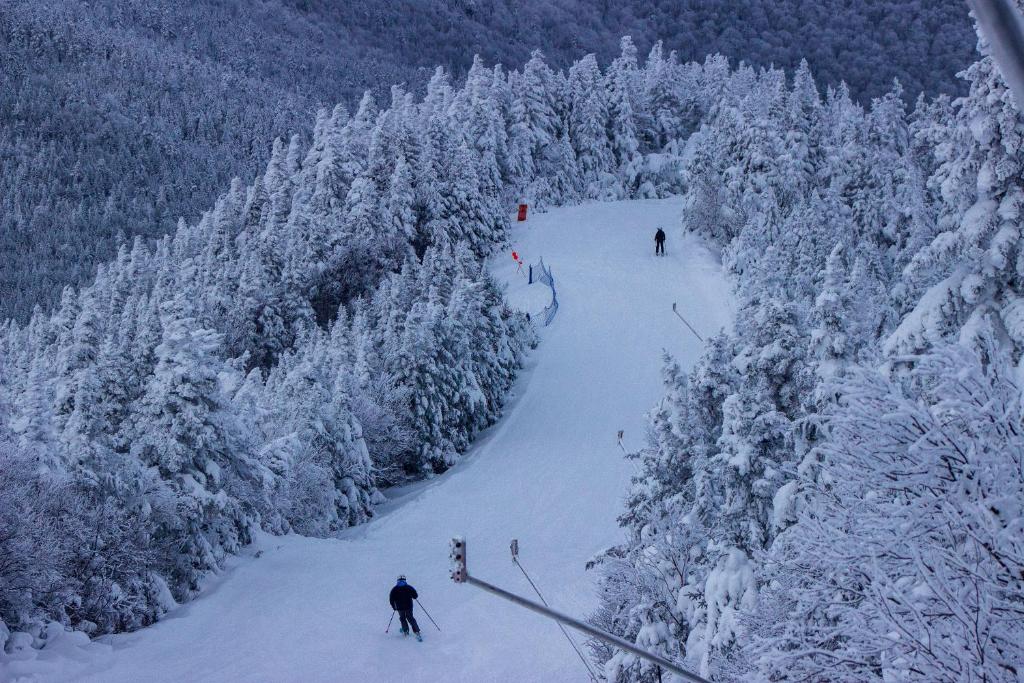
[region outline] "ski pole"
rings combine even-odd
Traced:
[[[429,613],[422,605],[417,598],[416,602],[427,616],[440,633],[441,630],[437,624],[433,619]]]
[[[385,631],[386,634],[389,633],[390,625],[392,624],[395,613],[394,609],[390,618],[388,625]]]

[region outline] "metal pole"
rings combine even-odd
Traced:
[[[677,315],[692,333],[703,343],[704,339],[677,310],[677,304],[673,301],[672,308],[673,312]]]
[[[462,581],[468,583],[542,615],[550,618],[635,655],[662,667],[693,683],[710,683],[707,680],[682,668],[661,656],[650,653],[619,637],[599,629],[591,625],[531,601],[467,574]]]
[[[390,625],[392,624],[394,616],[395,616],[395,611],[393,610],[391,617],[390,617],[388,625],[385,631],[386,634],[389,633]]]
[[[966,0],[973,11],[982,33],[989,45],[994,59],[1004,79],[1010,88],[1019,111],[1024,111],[1024,25],[1020,13],[1014,5],[1014,0]]]

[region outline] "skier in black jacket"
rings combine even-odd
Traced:
[[[400,575],[390,593],[389,598],[392,609],[398,612],[401,624],[401,633],[408,636],[410,624],[414,635],[421,640],[420,630],[413,614],[413,601],[419,597],[414,588],[406,583],[405,575]]]
[[[656,255],[661,254],[659,255],[665,256],[664,243],[666,239],[666,235],[662,228],[659,227],[655,235],[656,249]]]

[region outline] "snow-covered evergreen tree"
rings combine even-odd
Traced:
[[[608,83],[609,117],[608,130],[617,166],[617,174],[621,183],[627,192],[631,192],[635,189],[640,168],[639,144],[636,119],[640,104],[641,77],[637,61],[637,51],[631,39],[627,36],[621,40],[621,55],[610,65],[607,76]]]
[[[955,103],[956,126],[951,130],[953,137],[939,147],[940,164],[931,181],[940,190],[943,207],[939,220],[939,232],[928,246],[915,255],[907,268],[908,276],[928,288],[886,345],[891,351],[915,351],[958,336],[970,341],[986,324],[994,324],[1018,347],[1024,338],[1019,327],[1018,304],[1021,296],[1015,285],[1022,266],[1018,224],[1022,198],[1022,120],[1009,91],[990,57],[985,57],[966,70],[971,93]]]
[[[165,538],[171,553],[171,575],[183,598],[198,588],[198,580],[203,572],[219,567],[225,553],[234,551],[248,539],[252,523],[239,502],[228,496],[225,490],[232,479],[248,476],[244,453],[231,452],[233,418],[221,392],[218,375],[223,369],[221,336],[211,331],[195,328],[193,321],[182,314],[185,305],[179,300],[172,300],[162,307],[163,338],[156,350],[157,365],[139,407],[131,455],[160,474],[162,491],[154,492],[155,496],[173,496],[177,503],[177,513],[159,533]]]

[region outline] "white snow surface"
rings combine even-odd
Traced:
[[[586,681],[587,673],[553,622],[468,585],[455,585],[449,580],[448,539],[455,534],[466,535],[470,574],[532,598],[530,586],[509,559],[509,540],[519,538],[520,559],[554,608],[585,618],[597,605],[595,572],[584,569],[589,558],[623,539],[616,522],[632,470],[615,441],[621,428],[627,450],[642,447],[646,413],[661,397],[661,350],[668,349],[688,368],[702,346],[671,311],[672,303],[705,337],[730,323],[732,307],[728,285],[714,256],[679,228],[680,199],[588,204],[537,214],[512,229],[512,246],[527,264],[543,259],[553,270],[561,308],[519,379],[503,419],[483,436],[459,464],[441,477],[390,494],[377,519],[336,539],[261,536],[253,548],[212,581],[203,595],[143,631],[106,638],[81,647],[38,652],[32,660],[0,665],[0,679],[143,683],[162,681],[293,682],[344,681]],[[420,608],[416,612],[425,642],[400,637],[396,618],[388,635],[388,593],[399,573],[405,573],[442,631],[438,631]],[[509,284],[508,299],[535,311],[548,303],[544,285],[528,286],[507,252],[493,258],[493,272]],[[653,233],[660,224],[669,233],[666,258],[654,257]]]

